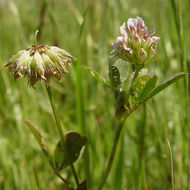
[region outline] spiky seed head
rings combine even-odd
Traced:
[[[20,77],[28,77],[28,81],[30,86],[34,86],[37,81],[44,81],[46,85],[50,85],[49,84],[51,77],[54,77],[60,80],[62,79],[65,73],[68,73],[68,68],[71,64],[72,62],[75,58],[70,54],[63,49],[54,46],[42,45],[36,45],[38,46],[33,45],[32,47],[27,49],[28,50],[23,50],[19,51],[16,55],[14,55],[10,58],[6,67],[8,67],[9,72],[13,74],[14,78],[16,79]]]

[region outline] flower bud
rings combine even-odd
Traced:
[[[156,55],[156,50],[158,42],[160,39],[159,37],[153,36],[155,32],[156,31],[152,30],[148,33],[148,29],[144,23],[144,21],[139,17],[135,18],[129,18],[127,22],[127,29],[126,26],[126,21],[120,28],[120,35],[117,39],[117,43],[113,43],[114,49],[112,52],[113,55],[118,57],[133,64],[144,64],[151,59]]]
[[[37,81],[44,81],[46,85],[48,85],[51,77],[54,77],[60,80],[62,79],[65,73],[68,73],[68,66],[70,66],[72,62],[75,58],[67,52],[64,50],[54,46],[43,45],[40,45],[36,46],[31,46],[33,47],[26,49],[28,50],[23,50],[19,51],[16,55],[14,55],[10,58],[6,67],[8,67],[9,72],[13,74],[14,78],[16,79],[20,77],[27,76],[30,86],[34,86]]]

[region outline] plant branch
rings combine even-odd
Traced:
[[[64,144],[65,140],[64,134],[62,129],[58,114],[55,106],[54,100],[52,95],[51,90],[49,86],[46,86],[46,88],[48,95],[50,101],[54,116],[56,123],[61,139],[62,145]],[[70,164],[73,175],[75,179],[75,181],[77,185],[77,187],[79,186],[79,182],[76,171],[75,170],[74,166],[72,163]],[[59,174],[56,173],[56,176],[57,174],[60,178]]]
[[[115,135],[114,142],[113,144],[111,153],[109,159],[107,167],[102,178],[97,190],[101,190],[103,187],[106,181],[112,167],[113,162],[115,157],[115,155],[117,148],[119,140],[120,135],[125,122],[125,121],[129,115],[134,110],[130,110],[130,111],[124,120],[121,121],[118,127]],[[140,67],[135,68],[134,74],[132,79],[131,82],[130,87],[128,91],[130,97],[131,91],[131,89],[134,82],[138,76],[138,75],[140,71],[143,67],[143,65],[138,66]]]

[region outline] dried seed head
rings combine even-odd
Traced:
[[[63,77],[65,73],[68,73],[68,66],[70,66],[72,62],[75,58],[67,52],[64,50],[54,46],[43,45],[39,45],[37,46],[31,46],[33,47],[26,49],[28,50],[23,50],[19,51],[16,55],[14,55],[10,58],[6,67],[8,67],[9,72],[12,73],[15,79],[27,76],[30,86],[34,86],[37,81],[44,81],[46,85],[48,85],[51,77],[56,77],[60,81]]]
[[[112,53],[115,56],[117,56],[121,58],[134,64],[144,64],[155,56],[156,52],[157,44],[160,39],[159,37],[153,36],[155,32],[152,30],[148,33],[148,29],[144,23],[144,21],[139,17],[135,18],[129,18],[127,22],[127,29],[126,26],[126,21],[120,28],[120,35],[117,39],[117,43],[113,43],[114,49]]]

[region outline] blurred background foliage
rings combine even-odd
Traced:
[[[157,57],[147,66],[154,69],[159,78],[159,82],[172,74],[182,71],[188,72],[190,67],[190,34],[189,20],[190,0],[184,0],[80,0],[0,0],[0,140],[0,190],[25,190],[64,189],[59,179],[54,176],[40,148],[34,138],[25,125],[23,121],[28,118],[40,127],[52,151],[58,140],[58,135],[45,89],[43,84],[37,84],[35,89],[29,88],[26,80],[20,79],[16,82],[4,67],[10,57],[21,49],[26,49],[34,43],[34,32],[40,28],[39,42],[51,45],[56,45],[66,50],[79,59],[78,64],[90,66],[104,76],[107,76],[110,59],[111,44],[115,41],[119,31],[119,26],[130,17],[141,16],[149,28],[156,30],[156,35],[161,37]],[[181,80],[154,98],[146,104],[146,109],[141,108],[130,116],[123,131],[118,151],[112,172],[104,188],[108,190],[132,190],[136,189],[143,190],[165,190],[171,189],[169,152],[167,145],[167,138],[169,139],[173,151],[175,184],[176,190],[190,190],[190,136],[189,99],[190,91],[188,75],[185,80]],[[65,131],[74,130],[88,137],[88,146],[84,156],[77,162],[76,167],[81,181],[87,178],[90,190],[96,189],[106,164],[113,140],[115,130],[114,105],[114,100],[109,90],[95,80],[80,67],[74,65],[69,73],[61,83],[54,80],[51,84],[57,108],[61,117],[61,121]],[[70,170],[64,170],[62,175],[72,181]]]

